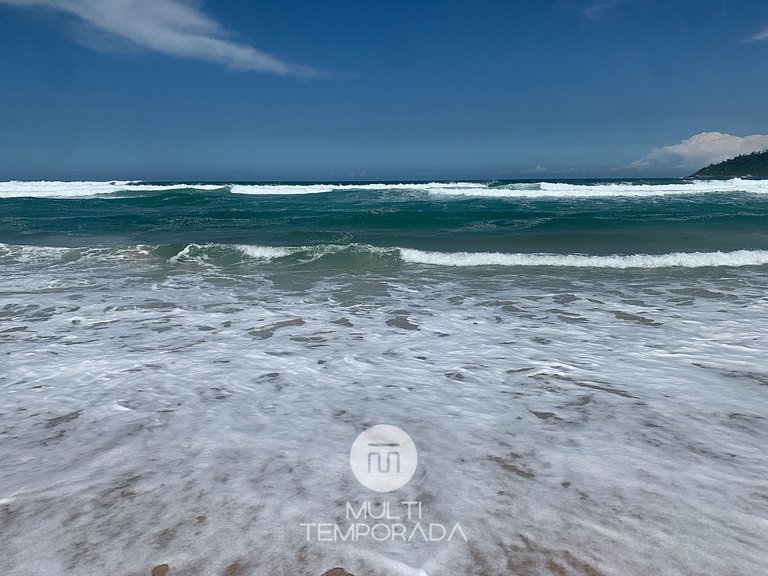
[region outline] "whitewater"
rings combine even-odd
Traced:
[[[0,198],[26,197],[47,198],[86,198],[101,195],[111,195],[134,192],[153,192],[184,189],[199,191],[223,190],[235,194],[273,195],[310,194],[349,190],[364,190],[373,191],[400,190],[421,191],[432,194],[497,198],[578,197],[654,196],[735,192],[766,194],[768,190],[764,181],[735,178],[727,181],[697,181],[671,180],[654,182],[645,180],[627,181],[590,181],[536,182],[532,181],[512,182],[429,182],[379,183],[185,183],[156,183],[136,181],[112,181],[108,182],[90,181],[73,182],[51,181],[14,181],[0,182]]]

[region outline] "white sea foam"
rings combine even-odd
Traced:
[[[112,181],[108,182],[86,181],[75,181],[71,182],[59,181],[9,181],[0,183],[0,198],[26,197],[39,198],[82,198],[122,192],[154,192],[192,188],[196,190],[207,191],[222,189],[226,185],[214,184],[147,184],[131,181]]]
[[[331,275],[326,269],[265,277],[205,267],[173,266],[143,258],[118,260],[96,269],[97,251],[46,269],[12,261],[0,275],[0,340],[2,344],[0,448],[1,575],[150,574],[156,565],[170,564],[170,574],[281,573],[318,575],[335,566],[370,576],[579,573],[627,575],[760,574],[765,564],[766,504],[764,490],[768,438],[765,351],[768,340],[766,270],[742,268],[723,274],[550,274],[509,268],[498,275],[410,268],[397,274]],[[423,501],[424,522],[460,523],[469,541],[308,542],[301,523],[347,523],[345,505]],[[356,482],[349,467],[349,450],[356,435],[372,423],[393,423],[409,433],[419,449],[419,467],[412,481],[397,493],[378,497]],[[222,251],[231,258],[233,245],[189,245],[187,259]],[[0,246],[4,250],[43,256],[46,248]],[[271,246],[236,246],[261,258]],[[369,251],[369,247],[335,245],[330,249]]]
[[[246,185],[234,184],[229,187],[231,192],[235,194],[260,195],[294,195],[324,193],[330,192],[334,190],[335,186],[320,184],[298,185],[281,185],[277,184],[263,185]]]
[[[242,252],[243,254],[252,258],[261,259],[271,259],[284,257],[290,255],[296,251],[296,249],[279,247],[252,245],[235,245],[234,247]]]
[[[49,181],[28,182],[24,181],[11,181],[7,182],[0,182],[0,198],[25,197],[54,198],[71,198],[86,197],[104,194],[110,194],[123,189],[132,183],[128,182],[71,182]]]
[[[180,183],[168,184],[150,184],[133,181],[111,181],[107,182],[93,181],[8,181],[0,183],[0,198],[26,197],[41,198],[84,198],[102,195],[114,195],[120,192],[159,192],[171,190],[190,189],[201,191],[221,190],[227,188],[234,194],[257,195],[294,195],[324,193],[335,191],[354,190],[384,191],[391,190],[435,191],[468,190],[484,186],[480,184],[456,183],[391,184],[387,183],[353,184],[217,184]]]
[[[668,184],[598,183],[594,184],[574,184],[549,182],[514,184],[498,187],[478,185],[464,189],[430,189],[431,194],[447,196],[471,196],[495,198],[588,198],[611,197],[643,197],[722,193],[736,193],[741,192],[759,194],[768,194],[768,180],[751,180],[733,179],[726,181],[681,181],[680,183]]]
[[[485,185],[479,184],[455,182],[451,183],[397,183],[337,184],[233,184],[229,186],[232,193],[239,194],[264,195],[292,195],[326,193],[336,191],[359,190],[374,191],[401,190],[430,192],[471,190]]]
[[[758,194],[768,194],[768,181],[734,179],[726,181],[683,181],[671,184],[642,184],[620,183],[572,184],[547,182],[511,184],[497,187],[475,182],[386,183],[350,184],[204,184],[184,183],[159,185],[128,181],[96,182],[85,181],[81,182],[46,181],[33,182],[19,181],[0,182],[0,198],[25,197],[50,198],[82,198],[122,192],[154,192],[189,188],[201,191],[221,190],[227,188],[234,194],[257,195],[301,195],[353,190],[374,191],[407,191],[422,192],[438,196],[505,198],[546,198],[639,197],[742,192]]]
[[[533,266],[624,269],[631,268],[656,268],[679,267],[690,268],[732,266],[758,266],[768,264],[768,250],[742,250],[727,252],[697,252],[687,253],[615,255],[603,256],[571,254],[547,254],[468,252],[457,252],[453,253],[424,251],[404,248],[400,248],[401,257],[407,262],[432,265],[465,267],[482,266]]]
[[[359,244],[341,245],[331,244],[311,246],[277,247],[250,245],[238,245],[234,247],[247,256],[260,259],[279,258],[302,252],[309,252],[314,259],[344,251],[365,252],[378,257],[398,252],[403,261],[410,263],[458,267],[497,266],[530,266],[627,269],[632,268],[642,268],[646,269],[680,267],[687,268],[760,266],[768,264],[768,250],[741,250],[726,252],[680,252],[664,254],[599,255],[479,252],[446,252],[426,251],[400,247],[390,248]]]
[[[189,244],[183,248],[183,249],[173,256],[169,258],[169,262],[177,263],[181,261],[190,259],[197,260],[202,263],[205,255],[193,255],[193,251],[197,252],[199,253],[203,246],[198,244]]]
[[[410,263],[457,267],[502,266],[508,267],[527,266],[628,269],[633,268],[648,269],[681,267],[687,268],[760,266],[768,264],[768,250],[741,250],[726,252],[680,252],[664,254],[599,255],[480,252],[445,252],[427,251],[398,247],[381,247],[362,244],[327,244],[327,245],[279,247],[256,245],[232,245],[248,257],[267,260],[303,253],[309,254],[312,260],[346,251],[358,253],[367,253],[373,256],[384,256],[398,253],[404,262]],[[189,246],[170,260],[175,261],[181,256],[188,256]],[[211,246],[225,247],[229,245],[220,244]],[[192,245],[203,250],[204,246]]]

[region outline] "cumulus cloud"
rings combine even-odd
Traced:
[[[594,19],[600,16],[605,11],[618,5],[621,0],[593,0],[591,4],[582,11],[582,14],[588,18]]]
[[[768,148],[768,135],[755,134],[743,137],[717,132],[703,132],[685,140],[678,144],[656,148],[643,158],[631,163],[626,167],[641,171],[671,171],[683,173],[690,173],[710,164],[722,161],[740,155],[762,150]]]
[[[123,40],[142,48],[170,56],[208,61],[224,65],[237,70],[265,72],[281,75],[306,76],[318,75],[318,71],[310,67],[291,64],[246,44],[233,40],[230,33],[221,25],[193,5],[181,0],[0,0],[0,3],[25,8],[45,9],[68,14],[81,20],[94,30],[113,38]]]

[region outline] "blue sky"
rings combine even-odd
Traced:
[[[177,0],[0,0],[0,179],[292,180],[610,177],[683,175],[712,159],[768,147],[768,4],[763,0],[544,0],[518,1],[390,0],[386,2],[280,0],[239,0],[192,2]]]

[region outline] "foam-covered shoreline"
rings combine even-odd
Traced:
[[[17,576],[34,571],[47,575],[150,574],[154,566],[169,565],[169,573],[222,574],[237,564],[244,574],[317,574],[338,565],[359,576],[478,576],[515,573],[638,574],[757,574],[763,565],[765,524],[766,369],[761,357],[768,342],[766,272],[743,268],[706,275],[622,274],[550,274],[515,268],[509,275],[441,273],[436,266],[414,269],[412,274],[309,274],[261,274],[198,264],[192,247],[175,264],[156,266],[143,254],[105,261],[103,253],[69,260],[54,256],[61,265],[11,264],[0,276],[3,417],[0,426],[0,520],[3,536],[0,573]],[[468,541],[320,541],[301,524],[338,521],[346,528],[345,503],[423,501],[425,522],[460,523]],[[419,468],[410,483],[395,495],[375,495],[356,481],[349,467],[349,449],[357,433],[374,423],[393,423],[410,433],[419,449]],[[166,250],[163,262],[185,250]]]

